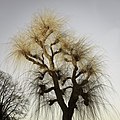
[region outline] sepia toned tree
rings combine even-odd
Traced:
[[[0,120],[18,120],[22,118],[24,118],[27,113],[27,109],[28,101],[25,97],[22,91],[21,92],[21,88],[19,88],[17,84],[12,81],[12,77],[8,74],[4,72],[0,71]]]
[[[30,87],[29,85],[32,95],[35,95],[34,103],[37,102],[35,109],[35,113],[38,113],[37,118],[38,120],[44,113],[46,117],[48,112],[42,112],[42,109],[49,109],[56,108],[57,104],[59,106],[58,109],[54,110],[50,113],[54,116],[56,110],[58,115],[59,107],[62,112],[62,120],[73,120],[75,117],[75,120],[79,119],[80,120],[101,120],[101,109],[105,107],[104,100],[104,88],[105,86],[103,80],[105,76],[103,69],[103,63],[99,55],[98,57],[93,50],[93,46],[88,43],[87,42],[85,37],[78,38],[74,35],[72,35],[69,31],[65,29],[64,20],[48,13],[46,14],[40,15],[36,15],[28,28],[24,32],[20,33],[13,38],[13,43],[12,50],[11,54],[15,60],[19,61],[26,60],[30,64],[31,62],[31,67],[29,67],[31,72],[29,76],[31,78]]]

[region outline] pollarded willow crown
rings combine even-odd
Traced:
[[[26,31],[15,36],[13,42],[13,48],[12,52],[15,58],[19,61],[21,57],[26,59],[26,60],[31,62],[32,64],[36,66],[32,74],[31,78],[33,78],[30,87],[32,93],[35,93],[35,99],[39,98],[38,103],[41,103],[36,106],[40,109],[42,105],[48,104],[50,106],[54,106],[57,102],[60,107],[63,113],[63,120],[66,120],[67,112],[73,116],[74,109],[76,109],[83,120],[90,118],[92,119],[97,117],[96,116],[100,119],[99,113],[101,108],[98,103],[103,103],[104,107],[103,98],[103,92],[104,88],[103,83],[101,85],[101,81],[103,78],[104,72],[102,68],[102,64],[101,60],[97,56],[93,54],[93,47],[88,44],[85,37],[79,38],[79,39],[74,36],[69,34],[69,32],[65,32],[64,27],[63,20],[59,19],[55,16],[51,14],[46,14],[42,15],[36,15],[31,24]]]

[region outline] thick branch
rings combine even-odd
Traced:
[[[47,51],[44,45],[43,46],[43,52],[46,58],[48,59],[51,71],[53,69],[54,69],[53,56],[50,56]]]
[[[62,49],[58,49],[60,50],[54,52],[53,55],[54,56],[62,51]]]
[[[64,83],[69,79],[73,79],[71,77],[67,77],[62,81],[62,85],[66,84]]]
[[[61,89],[63,96],[65,92],[65,91],[70,88],[74,88],[72,86],[68,86],[62,89]]]
[[[76,80],[76,73],[78,69],[78,68],[75,64],[72,76],[72,81],[74,87],[77,83]]]
[[[43,64],[42,64],[39,62],[35,60],[31,57],[25,54],[26,55],[24,55],[26,59],[32,62],[34,63],[32,64],[35,64],[41,67],[42,68],[47,68],[47,65]]]
[[[68,114],[69,118],[72,118],[74,112],[74,108],[76,108],[76,103],[78,99],[79,94],[78,93],[78,85],[76,81],[76,75],[78,68],[76,64],[74,63],[76,62],[73,62],[74,68],[72,75],[72,79],[73,87],[70,99],[68,103],[68,108],[69,116]]]
[[[48,37],[53,33],[53,30],[49,30],[49,33],[45,35],[44,40],[43,38],[44,43]]]
[[[57,103],[57,99],[52,99],[54,100],[50,100],[48,101],[50,106],[54,104],[56,101]]]
[[[29,54],[29,56],[35,58],[37,60],[38,60],[43,64],[44,64],[44,60],[41,58],[40,58],[38,54],[34,54],[36,55]]]
[[[53,71],[52,72],[52,76],[54,84],[54,89],[58,102],[58,103],[60,106],[63,112],[67,110],[67,107],[64,101],[61,90],[60,91],[59,83],[58,82],[56,73]]]
[[[55,87],[50,87],[52,88],[47,88],[49,89],[45,90],[45,93],[47,93],[55,89],[53,88]]]
[[[80,75],[81,75],[87,72],[84,70],[82,70],[80,71],[79,72],[76,76],[77,79]]]
[[[69,116],[68,114],[69,118],[72,118],[74,112],[74,108],[76,108],[76,103],[78,99],[78,95],[76,93],[76,89],[74,87],[70,98],[70,99],[68,103],[68,110]]]

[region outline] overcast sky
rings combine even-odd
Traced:
[[[118,96],[113,100],[111,100],[114,105],[119,109],[120,109],[120,93],[119,95],[120,89],[120,36],[120,0],[0,0],[0,69],[4,71],[8,71],[9,73],[9,70],[4,68],[5,60],[5,55],[7,54],[8,48],[9,45],[6,43],[9,43],[11,39],[18,31],[23,29],[29,24],[34,13],[44,11],[45,9],[49,9],[54,11],[60,16],[65,17],[67,21],[68,19],[68,24],[69,28],[79,35],[85,35],[89,36],[89,41],[92,41],[93,44],[95,44],[100,47],[100,48],[105,56],[106,65],[106,69],[110,77],[110,79],[115,89],[118,93]]]

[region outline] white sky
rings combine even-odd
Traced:
[[[92,40],[93,44],[94,44],[98,45],[103,52],[105,56],[106,64],[107,64],[106,69],[109,75],[110,75],[110,79],[118,95],[113,99],[111,100],[114,105],[119,109],[120,109],[120,86],[120,70],[119,72],[120,66],[120,0],[0,0],[0,64],[0,68],[1,70],[10,72],[10,69],[6,69],[4,68],[5,60],[5,55],[7,54],[8,48],[8,44],[5,43],[11,42],[10,41],[11,37],[15,35],[18,31],[24,29],[29,23],[34,13],[44,11],[44,9],[48,9],[53,10],[59,15],[65,17],[68,21],[69,28],[76,32],[79,35],[85,35],[89,36],[89,41]]]

